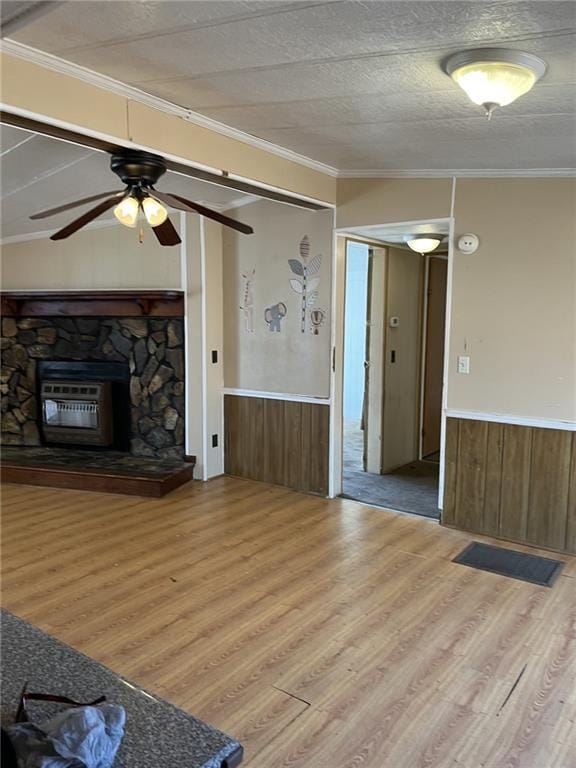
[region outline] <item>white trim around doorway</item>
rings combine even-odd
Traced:
[[[331,429],[330,496],[340,495],[342,487],[342,435],[343,415],[342,411],[343,381],[344,319],[345,297],[345,247],[338,249],[338,243],[357,237],[360,229],[363,233],[380,230],[384,227],[395,229],[434,222],[448,224],[448,269],[446,294],[446,315],[443,381],[439,484],[438,507],[442,509],[445,463],[446,413],[448,398],[448,381],[450,350],[450,329],[452,294],[452,277],[454,253],[453,245],[454,231],[454,209],[455,181],[453,178],[451,209],[451,215],[447,217],[402,221],[356,227],[334,229],[334,283],[333,287],[334,305],[333,309],[334,345],[334,359],[336,363],[333,373]],[[340,461],[335,461],[333,454],[340,453]],[[332,476],[333,472],[340,472],[338,477]]]

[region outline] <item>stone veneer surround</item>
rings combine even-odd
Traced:
[[[127,363],[130,371],[131,434],[130,453],[135,456],[163,458],[181,458],[184,453],[184,340],[183,319],[179,317],[101,317],[89,316],[67,317],[24,317],[3,317],[1,338],[2,366],[0,385],[2,418],[1,423],[1,442],[6,445],[37,446],[40,442],[36,363],[40,360],[63,361],[114,361]]]

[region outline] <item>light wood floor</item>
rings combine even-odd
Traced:
[[[223,478],[181,489],[162,501],[18,486],[3,487],[3,603],[9,609],[117,671],[237,737],[245,745],[248,768],[575,768],[576,758],[576,561],[573,557],[553,589],[541,588],[453,564],[449,561],[471,538],[427,520],[376,510],[345,500],[329,501],[247,481]]]

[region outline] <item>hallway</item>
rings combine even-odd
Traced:
[[[416,513],[430,518],[439,519],[438,498],[438,486],[439,464],[432,461],[420,461],[412,462],[386,475],[375,474],[364,472],[362,466],[363,444],[363,433],[357,421],[345,421],[344,432],[343,475],[343,491],[342,496],[374,505],[400,511]]]

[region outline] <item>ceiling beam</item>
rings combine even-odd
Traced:
[[[238,179],[231,178],[224,172],[220,175],[165,158],[167,169],[176,173],[250,195],[301,208],[314,211],[327,210],[330,206],[321,204],[297,197],[288,195]],[[14,126],[35,133],[107,153],[122,151],[126,147],[57,126],[48,124],[6,111],[0,111],[0,123]]]

